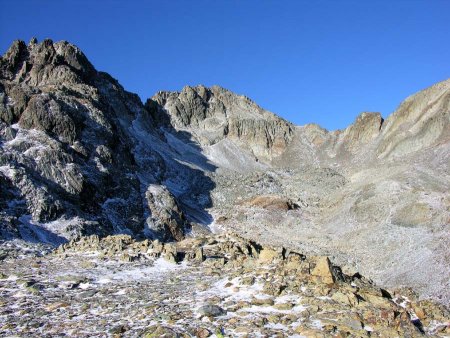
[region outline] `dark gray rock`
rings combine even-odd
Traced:
[[[211,317],[216,317],[221,316],[226,314],[226,311],[222,308],[220,306],[207,304],[207,305],[202,306],[198,309],[198,313],[204,316]]]

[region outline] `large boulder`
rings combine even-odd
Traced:
[[[146,222],[149,228],[154,236],[165,241],[174,239],[177,240],[182,240],[184,237],[184,232],[188,224],[183,213],[177,203],[175,198],[166,187],[159,185],[153,185],[155,184],[149,186],[145,194],[147,201],[150,214]]]

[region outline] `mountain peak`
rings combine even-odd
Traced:
[[[37,84],[46,78],[53,77],[49,72],[58,67],[67,66],[72,71],[86,80],[96,72],[94,68],[80,49],[76,46],[66,41],[60,41],[55,43],[50,39],[44,39],[42,42],[38,43],[36,38],[33,38],[27,46],[23,40],[15,40],[1,60],[0,69],[2,76],[11,80],[21,81],[26,80],[27,73],[30,73],[31,81]]]

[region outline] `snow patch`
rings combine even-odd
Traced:
[[[97,284],[104,284],[120,282],[150,280],[154,278],[159,275],[164,274],[168,272],[186,268],[187,266],[185,262],[181,264],[173,264],[162,258],[160,258],[154,261],[153,266],[142,268],[144,267],[137,267],[129,270],[113,271],[106,271],[102,275],[102,277],[97,280]]]

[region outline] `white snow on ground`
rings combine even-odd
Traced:
[[[235,286],[239,287],[240,277],[237,277],[231,280],[225,279],[219,281],[214,284],[212,289],[208,290],[213,293],[219,294],[226,297],[229,297],[229,299],[234,301],[238,300],[249,301],[254,297],[262,299],[268,298],[270,297],[262,293],[263,288],[262,284],[257,282],[252,285],[248,285],[240,287],[238,291],[232,291]],[[231,287],[224,287],[227,283],[231,283],[234,285]]]
[[[290,329],[285,325],[280,323],[269,323],[264,326],[267,328],[268,328],[280,330],[286,330]]]
[[[180,161],[180,162],[192,168],[197,169],[203,169],[199,161],[198,157],[201,156],[199,150],[182,140],[181,140],[172,134],[165,131],[164,135],[170,147],[183,156],[183,158],[188,160],[190,162]],[[196,144],[193,141],[192,144]]]
[[[235,302],[243,301],[250,302],[255,299],[266,299],[273,298],[263,292],[263,284],[257,280],[253,285],[241,285],[241,277],[236,277],[230,280],[225,278],[213,284],[211,288],[205,291],[197,292],[198,297],[206,300],[215,296],[220,296],[226,302],[230,301]],[[260,315],[275,314],[293,314],[298,316],[301,312],[305,311],[307,307],[299,303],[301,299],[298,295],[288,294],[274,298],[274,306],[268,305],[251,305],[239,309],[235,312],[228,312],[226,317],[230,318],[243,315],[250,318],[257,317]],[[301,323],[301,319],[299,315],[299,321],[287,326],[282,324],[268,323],[265,327],[282,331],[288,331],[290,327],[294,328]],[[284,304],[286,303],[292,303],[293,307],[290,309],[281,310],[276,308],[277,304]],[[321,322],[316,320],[314,324],[317,328],[321,329]],[[233,336],[237,337],[245,334],[243,334],[233,331]],[[261,336],[257,332],[253,332],[255,337]],[[300,334],[294,337],[302,337]]]
[[[299,296],[295,294],[285,294],[287,295],[280,296],[275,299],[275,304],[281,304],[290,302],[293,303],[297,302],[299,300]]]
[[[317,329],[322,329],[323,326],[321,321],[317,319],[313,320],[312,319],[311,326],[312,328]]]
[[[270,313],[289,314],[298,313],[303,311],[307,308],[301,305],[297,306],[296,306],[289,310],[283,310],[277,309],[272,306],[260,306],[252,305],[251,307],[239,309],[238,312],[264,313],[265,314]]]
[[[153,265],[148,267],[137,267],[133,269],[128,270],[114,271],[107,269],[101,274],[101,277],[97,276],[92,276],[97,279],[96,283],[102,284],[119,282],[151,280],[167,272],[181,269],[185,269],[187,267],[186,263],[178,264],[174,264],[169,262],[163,258],[160,258],[155,261]]]

